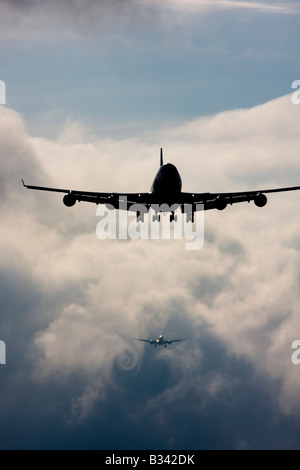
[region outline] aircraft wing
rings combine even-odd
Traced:
[[[170,340],[166,341],[170,344],[174,342],[177,342],[186,340],[185,337],[184,339],[180,339]]]
[[[152,343],[151,342],[153,341],[148,339],[132,338],[135,340],[146,342]]]
[[[109,204],[118,209],[121,205],[122,208],[127,209],[133,204],[138,203],[146,205],[151,203],[150,197],[150,193],[119,193],[97,192],[83,191],[66,189],[46,187],[42,186],[34,186],[25,184],[22,178],[23,186],[29,189],[62,193],[65,193],[63,200],[66,206],[73,206],[77,201],[81,201],[90,202],[97,204]],[[123,207],[122,207],[122,203],[128,205]]]
[[[204,204],[204,210],[215,209],[224,210],[229,203],[231,205],[235,203],[255,201],[253,202],[259,207],[263,207],[267,202],[267,198],[264,194],[271,193],[282,192],[300,190],[300,186],[292,186],[294,187],[289,187],[248,191],[220,193],[187,193],[183,192],[181,193],[182,199],[181,204]]]
[[[63,201],[66,206],[73,206],[78,201],[91,202],[97,204],[109,204],[117,209],[121,208],[127,210],[134,204],[138,203],[149,207],[153,203],[163,204],[166,201],[154,199],[152,193],[120,193],[96,192],[84,191],[38,186],[26,185],[22,179],[23,186],[29,189],[45,191],[57,192],[65,194]],[[265,194],[270,193],[282,192],[300,190],[300,186],[249,191],[220,193],[201,193],[181,192],[176,199],[176,203],[183,205],[186,204],[193,204],[193,211],[197,210],[196,204],[203,205],[205,210],[215,209],[224,210],[229,203],[231,205],[236,203],[253,201],[257,206],[262,207],[267,203],[267,198]]]

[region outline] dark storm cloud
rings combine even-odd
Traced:
[[[78,421],[69,413],[70,389],[74,398],[73,411],[76,415],[76,395],[79,399],[86,382],[80,375],[75,374],[66,382],[60,382],[54,376],[45,383],[33,384],[22,376],[8,377],[2,390],[11,394],[5,408],[0,411],[2,425],[1,436],[1,448],[66,449],[230,449],[299,448],[296,432],[300,427],[295,418],[283,418],[277,413],[275,403],[270,400],[268,379],[257,375],[250,364],[233,356],[228,352],[223,342],[212,334],[204,334],[196,346],[202,353],[193,377],[182,369],[170,366],[171,354],[177,356],[176,347],[169,355],[163,351],[146,350],[138,371],[134,369],[125,371],[116,364],[114,371],[114,386],[108,385],[105,402],[96,401],[88,418]],[[22,389],[22,401],[16,397],[16,386]],[[191,353],[189,349],[184,353]]]

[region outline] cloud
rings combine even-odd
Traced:
[[[260,12],[275,13],[287,13],[291,14],[299,11],[298,7],[295,3],[281,2],[272,2],[272,4],[265,2],[248,1],[226,0],[215,0],[211,1],[207,0],[190,0],[186,2],[182,0],[166,0],[165,4],[180,7],[186,9],[197,9],[202,8],[215,9],[213,8],[236,10],[246,10],[250,11],[252,10]]]
[[[154,12],[145,5],[137,0],[128,0],[124,1],[116,0],[103,0],[99,1],[93,0],[55,1],[38,2],[34,0],[26,2],[10,2],[6,0],[1,0],[0,5],[2,12],[2,35],[12,38],[18,38],[26,33],[27,39],[39,37],[48,38],[52,38],[55,32],[60,36],[70,39],[92,33],[96,33],[101,34],[105,31],[116,28],[129,23],[133,25],[142,21],[146,25],[145,16],[149,18],[149,14],[152,16]],[[13,26],[18,27],[18,31],[8,31]]]
[[[246,2],[229,0],[199,1],[192,0],[188,2],[180,0],[151,1],[129,0],[124,1],[116,0],[101,0],[47,1],[42,2],[33,0],[27,2],[2,0],[0,4],[1,12],[1,35],[13,39],[26,36],[26,40],[40,38],[50,39],[62,37],[72,39],[79,37],[91,38],[91,34],[102,37],[104,33],[113,32],[114,38],[118,38],[124,25],[140,31],[164,28],[169,28],[170,23],[177,24],[182,20],[173,13],[180,12],[188,15],[199,13],[203,15],[221,13],[227,10],[237,12],[246,10],[259,13],[282,14],[299,14],[298,4],[290,2],[286,3],[278,2],[272,3],[250,1]]]
[[[0,124],[2,139],[0,216],[2,223],[0,242],[2,256],[0,264],[2,307],[0,319],[0,337],[7,345],[7,365],[1,366],[3,397],[0,406],[0,417],[16,440],[13,445],[3,430],[2,447],[44,447],[47,438],[52,448],[74,446],[77,440],[86,447],[115,448],[140,448],[160,446],[173,448],[298,447],[286,423],[291,423],[298,429],[300,381],[297,366],[291,362],[291,345],[299,330],[298,312],[299,246],[299,192],[271,195],[266,208],[260,209],[251,204],[240,204],[219,212],[205,212],[205,240],[203,250],[185,251],[185,240],[99,240],[96,236],[96,207],[82,203],[66,209],[60,195],[26,190],[21,184],[21,176],[27,183],[107,191],[148,191],[158,166],[159,148],[163,142],[165,160],[174,163],[180,171],[186,191],[224,191],[298,185],[299,110],[287,95],[254,108],[230,111],[124,140],[102,139],[89,133],[80,122],[69,122],[56,140],[34,137],[27,133],[21,116],[12,110],[0,107]],[[160,335],[187,337],[188,341],[161,350],[133,341],[131,337]],[[36,439],[35,445],[13,429],[29,416],[17,413],[24,404],[24,395],[29,412],[36,418],[27,424]],[[277,420],[276,429],[284,434],[280,442],[267,430],[275,414]],[[248,428],[243,428],[240,417],[245,413],[249,418]],[[132,429],[132,439],[124,429]]]

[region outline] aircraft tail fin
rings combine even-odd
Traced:
[[[163,166],[163,150],[161,147],[160,152],[160,166]]]

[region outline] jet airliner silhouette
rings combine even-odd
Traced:
[[[77,201],[82,201],[109,205],[116,209],[123,209],[136,212],[137,220],[144,220],[144,214],[148,212],[150,207],[154,208],[153,220],[160,220],[159,212],[170,212],[170,220],[176,220],[175,211],[180,207],[182,213],[185,213],[187,222],[194,220],[194,213],[198,210],[209,210],[214,209],[223,210],[228,206],[236,203],[253,201],[256,206],[261,207],[265,206],[267,202],[266,194],[280,192],[299,190],[300,186],[237,192],[202,193],[182,192],[182,181],[179,173],[176,167],[170,163],[163,163],[163,152],[160,148],[160,167],[153,181],[150,192],[133,193],[101,192],[80,191],[76,190],[27,185],[22,178],[23,186],[29,189],[65,193],[63,200],[64,204],[69,207],[73,206]]]
[[[159,335],[159,337],[155,339],[150,339],[132,338],[139,341],[147,342],[151,345],[154,345],[155,348],[158,345],[162,345],[165,347],[167,347],[168,343],[170,345],[174,342],[184,341],[186,339],[181,339],[165,340],[163,336],[161,335]]]

